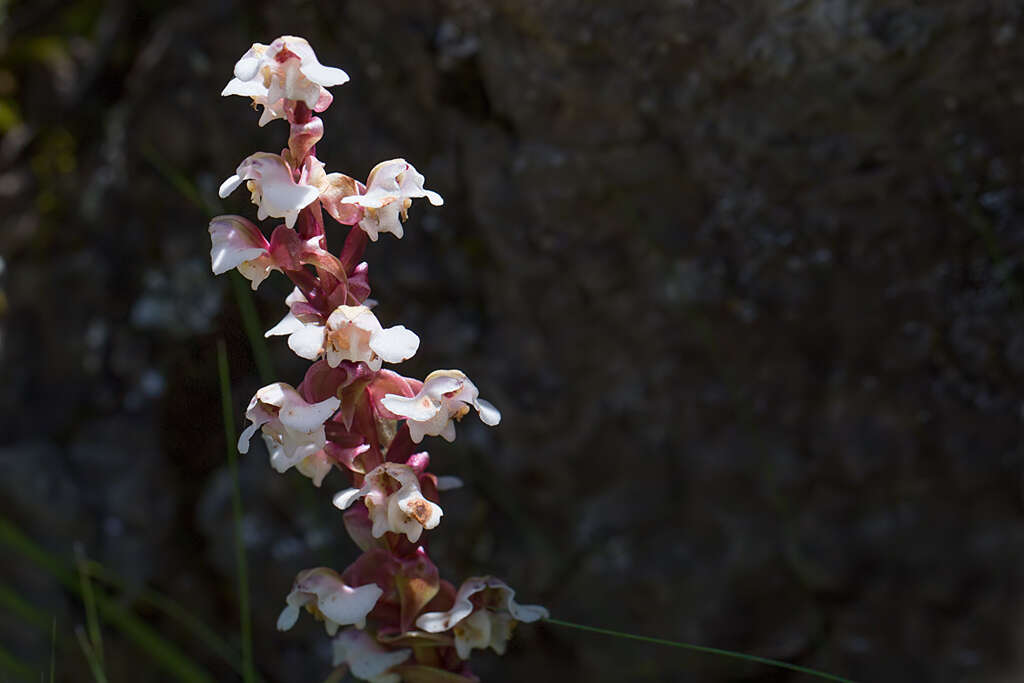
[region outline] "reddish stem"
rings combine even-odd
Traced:
[[[317,236],[323,237],[324,233],[324,225],[321,208],[319,202],[316,201],[300,211],[295,225],[295,229],[300,238],[307,240]],[[326,247],[322,239],[319,245],[322,249]]]
[[[283,272],[303,294],[310,305],[322,312],[327,313],[327,299],[322,292],[319,281],[314,275],[305,269],[299,270],[285,269]]]
[[[351,275],[354,269],[363,259],[368,243],[368,236],[366,232],[357,226],[353,226],[350,230],[347,236],[341,253],[339,258],[346,273]]]
[[[291,116],[289,116],[289,122],[297,124],[306,124],[311,120],[313,113],[307,105],[302,100],[297,100],[291,112]]]

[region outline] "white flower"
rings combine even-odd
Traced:
[[[271,466],[277,471],[283,473],[293,466],[300,465],[299,470],[316,481],[316,474],[327,473],[317,459],[326,442],[324,423],[331,418],[340,406],[340,399],[333,397],[311,404],[306,402],[291,385],[279,382],[263,387],[253,396],[245,416],[253,423],[242,432],[238,442],[239,453],[248,453],[250,440],[257,429],[261,427],[270,455]],[[313,459],[304,463],[309,458]]]
[[[437,370],[427,376],[419,393],[411,398],[393,394],[384,395],[381,404],[390,412],[406,418],[412,440],[418,444],[425,435],[439,435],[451,443],[455,437],[454,420],[459,420],[469,411],[470,405],[477,410],[481,420],[488,426],[498,425],[501,418],[500,412],[490,403],[480,398],[477,387],[460,370]]]
[[[300,211],[317,199],[319,192],[316,187],[296,183],[293,178],[291,169],[280,155],[261,152],[247,157],[238,167],[235,174],[224,181],[219,189],[219,196],[224,199],[245,181],[252,194],[252,202],[258,206],[258,216],[260,221],[268,217],[284,218],[288,227],[293,227]]]
[[[379,644],[368,634],[360,630],[348,629],[338,634],[332,643],[333,653],[332,665],[336,667],[347,663],[352,674],[357,678],[375,683],[400,683],[401,678],[399,674],[388,670],[408,659],[412,652],[411,649],[389,650]]]
[[[288,345],[297,355],[308,360],[315,360],[323,353],[329,366],[336,367],[344,360],[363,362],[374,372],[380,370],[383,362],[397,363],[412,357],[418,348],[419,340],[417,335],[401,325],[384,329],[372,311],[366,305],[354,306],[341,305],[332,312],[324,325],[322,319],[310,319],[304,320],[290,312],[276,325],[265,333],[267,337],[277,335],[288,335]]]
[[[259,123],[260,127],[275,119],[284,117],[284,100],[302,101],[313,111],[322,111],[330,105],[333,97],[324,88],[343,84],[350,79],[342,69],[323,66],[318,60],[310,45],[305,39],[292,36],[280,36],[268,46],[255,42],[235,65],[233,78],[222,91],[222,96],[239,95],[251,97],[255,103],[265,106]]]
[[[298,317],[291,310],[280,322],[265,332],[265,337],[288,335],[288,345],[299,357],[309,360],[316,360],[323,351],[324,336],[324,327],[321,317],[312,313],[302,314],[302,318]],[[307,300],[299,288],[295,287],[285,299],[285,305],[292,309],[296,303],[307,304]]]
[[[211,264],[213,273],[219,275],[236,267],[243,276],[251,281],[253,291],[269,275],[270,271],[278,269],[268,251],[269,243],[255,225],[243,217],[226,215],[214,217],[209,226],[209,232],[211,236]]]
[[[373,609],[384,590],[372,583],[357,587],[349,587],[337,573],[328,568],[320,567],[299,572],[295,580],[292,590],[286,598],[287,605],[278,617],[277,628],[282,631],[290,629],[297,621],[301,608],[305,606],[317,619],[323,619],[327,634],[333,636],[341,625],[355,625],[359,628],[364,628],[367,614]]]
[[[425,613],[416,620],[417,627],[432,634],[453,629],[456,650],[460,658],[468,659],[472,649],[490,647],[499,654],[503,654],[516,622],[531,622],[549,617],[549,613],[544,607],[533,605],[519,605],[513,600],[515,592],[505,583],[492,577],[473,577],[466,580],[456,594],[453,607],[446,612]]]
[[[334,466],[334,462],[325,450],[320,450],[315,453],[304,458],[295,464],[295,468],[303,475],[311,479],[315,487],[320,487],[324,478],[331,470]],[[269,441],[268,443],[268,451],[271,447]],[[268,441],[268,437],[264,436],[265,441]]]
[[[326,327],[325,356],[329,365],[335,368],[342,360],[363,361],[374,371],[379,370],[383,362],[397,363],[412,357],[418,348],[419,340],[417,335],[401,325],[384,329],[372,311],[365,305],[353,306],[341,305],[334,310],[328,318]]]
[[[443,511],[439,506],[422,495],[417,475],[409,465],[387,462],[378,466],[366,474],[363,485],[360,489],[350,488],[336,494],[333,501],[335,506],[344,510],[361,497],[365,497],[365,502],[372,524],[372,535],[378,539],[387,532],[404,533],[410,542],[415,543],[424,529],[433,529],[439,524]]]
[[[341,203],[358,205],[365,209],[365,215],[358,224],[369,236],[371,240],[376,241],[380,232],[390,232],[400,239],[404,234],[401,222],[407,219],[407,211],[413,198],[426,197],[433,206],[443,205],[443,198],[437,193],[423,188],[424,177],[410,164],[403,159],[393,159],[378,164],[371,170],[367,182],[366,193],[359,195],[350,195],[341,199]]]

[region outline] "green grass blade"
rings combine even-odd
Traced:
[[[146,653],[159,665],[170,673],[175,679],[192,683],[214,683],[214,678],[180,651],[177,646],[165,639],[155,630],[147,625],[135,615],[111,602],[98,600],[99,611],[104,620],[119,630]]]
[[[274,377],[274,372],[271,358],[257,310],[256,309],[248,282],[237,270],[231,270],[230,275],[231,284],[243,325],[260,379],[266,384],[270,384]]]
[[[181,652],[177,646],[164,638],[137,616],[104,596],[96,595],[95,600],[97,611],[101,619],[122,633],[126,639],[136,644],[159,666],[167,671],[176,680],[192,683],[214,683],[215,678]],[[0,544],[12,550],[59,581],[65,588],[81,597],[81,588],[72,570],[63,562],[40,548],[7,519],[0,515]]]
[[[46,629],[48,625],[48,615],[6,585],[0,583],[0,606],[16,616],[23,621],[41,630]]]
[[[219,378],[228,465],[232,484],[232,507],[235,531],[236,569],[237,567],[242,644],[243,680],[247,683],[253,683],[256,677],[253,657],[252,632],[249,598],[248,571],[243,534],[243,514],[237,460],[236,446],[235,411],[231,395],[230,378],[226,348],[223,340],[219,340],[217,349]]]
[[[34,681],[35,672],[31,667],[0,645],[0,671],[6,671],[11,675],[21,680],[30,681]]]
[[[50,676],[49,679],[50,683],[54,683],[55,679],[55,658],[56,650],[57,628],[57,621],[55,616],[52,621],[51,638]]]
[[[262,381],[267,384],[273,381],[274,373],[271,358],[247,280],[233,269],[230,275],[233,292],[258,372]],[[221,207],[212,202],[206,201],[194,182],[164,160],[151,145],[144,144],[141,151],[144,157],[187,201],[211,216],[221,213]]]
[[[650,637],[583,625],[551,618],[547,618],[547,622],[553,624],[590,632],[616,637],[683,649],[698,652],[758,663],[763,665],[791,670],[811,676],[840,683],[855,683],[849,679],[782,661],[728,650]]]
[[[109,683],[105,674],[102,663],[90,642],[84,630],[80,626],[75,629],[75,634],[81,649],[96,683]]]
[[[211,214],[217,213],[216,208],[207,203],[195,184],[183,174],[165,161],[153,146],[144,142],[140,149],[143,157],[186,199],[195,206]]]
[[[96,604],[96,600],[89,574],[83,549],[80,545],[76,545],[75,552],[75,560],[80,582],[82,600],[85,610],[90,647],[90,651],[101,671],[104,663],[102,636]]]
[[[169,597],[152,589],[145,588],[133,591],[134,598],[164,614],[178,623],[195,638],[235,670],[238,674],[243,674],[243,667],[238,653],[232,645],[207,624]],[[93,578],[119,590],[126,590],[126,582],[114,572],[95,561],[89,561],[89,571]]]

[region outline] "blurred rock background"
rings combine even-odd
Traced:
[[[323,63],[345,68],[353,80],[335,91],[318,154],[331,169],[363,178],[376,161],[404,155],[445,198],[443,209],[415,205],[403,241],[385,238],[370,247],[371,280],[383,317],[419,332],[422,350],[402,371],[416,377],[438,367],[461,367],[504,413],[497,430],[467,419],[455,444],[431,443],[435,467],[468,483],[448,498],[432,550],[448,579],[492,571],[562,619],[778,657],[862,681],[1017,681],[1024,677],[1024,535],[1022,421],[1024,365],[1024,43],[1020,0],[666,0],[646,2],[551,0],[323,1],[14,0],[0,3],[0,289],[0,513],[22,533],[67,562],[75,545],[125,580],[108,594],[220,680],[238,680],[230,668],[143,596],[158,589],[235,644],[239,631],[230,500],[216,371],[216,341],[228,343],[238,417],[260,381],[229,279],[209,273],[207,222],[212,211],[255,214],[240,192],[221,203],[215,189],[245,155],[284,146],[285,124],[256,127],[257,115],[243,99],[217,96],[248,45],[290,33],[308,37]],[[260,448],[240,460],[258,665],[268,683],[323,680],[330,668],[326,639],[310,619],[283,635],[273,625],[295,571],[318,564],[344,566],[356,555],[328,498],[348,482],[337,472],[315,493],[298,474],[275,475]],[[477,654],[475,668],[485,681],[798,681],[796,674],[541,625],[520,628],[507,656]],[[57,619],[57,680],[91,680],[73,629],[86,621],[79,599],[31,562],[0,545],[0,644],[38,676],[49,668],[52,619]],[[109,680],[175,680],[137,643],[107,624],[103,645]],[[284,315],[285,281],[275,275],[253,297],[264,328]],[[304,365],[272,339],[273,379],[297,383]]]

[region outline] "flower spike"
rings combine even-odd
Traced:
[[[370,683],[478,682],[467,661],[474,649],[489,648],[502,654],[516,624],[546,617],[544,607],[516,604],[511,587],[489,576],[469,578],[459,589],[443,579],[428,553],[428,532],[437,528],[443,516],[440,497],[463,483],[458,477],[430,472],[431,456],[417,446],[427,434],[455,440],[455,423],[475,409],[484,425],[496,426],[502,417],[460,370],[437,370],[420,382],[382,367],[409,359],[419,350],[420,338],[401,324],[385,328],[374,313],[365,250],[384,232],[402,238],[412,200],[422,198],[439,207],[443,197],[424,187],[424,177],[403,158],[377,163],[364,184],[341,172],[328,172],[315,151],[324,134],[324,122],[313,113],[324,111],[334,99],[327,88],[348,82],[344,70],[322,65],[306,39],[283,35],[267,44],[256,43],[239,59],[222,94],[246,96],[263,109],[258,125],[280,118],[288,120],[289,140],[280,154],[259,152],[246,157],[218,189],[223,199],[245,183],[260,219],[283,219],[265,231],[242,216],[217,216],[209,223],[211,270],[218,275],[236,269],[256,287],[275,270],[291,281],[294,289],[284,300],[288,312],[265,336],[283,336],[298,357],[312,361],[298,387],[278,381],[258,389],[245,411],[249,424],[238,438],[238,452],[248,452],[253,436],[260,431],[275,472],[298,471],[318,487],[333,468],[350,475],[350,487],[336,493],[332,502],[344,512],[342,524],[362,554],[343,571],[321,566],[298,573],[276,623],[279,630],[290,630],[304,610],[323,623],[331,642],[334,666]],[[339,254],[329,252],[324,213],[349,231]]]

